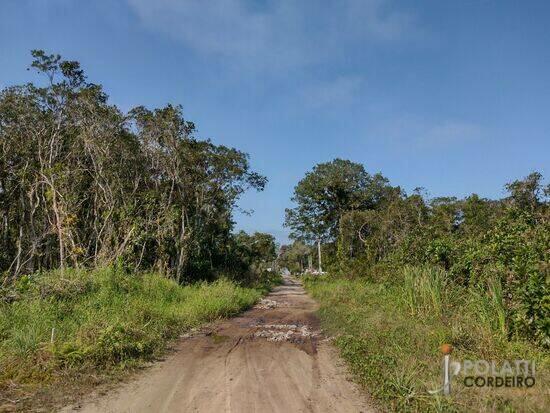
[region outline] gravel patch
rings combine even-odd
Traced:
[[[313,331],[307,326],[300,326],[292,324],[267,324],[257,327],[260,329],[254,333],[254,337],[264,338],[268,341],[276,342],[287,341],[292,341],[298,339],[309,338],[317,336],[319,334]]]

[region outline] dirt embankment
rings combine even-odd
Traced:
[[[175,351],[166,359],[108,395],[66,408],[65,412],[240,412],[346,412],[370,412],[374,410],[354,384],[348,381],[341,362],[330,345],[321,335],[315,311],[318,306],[305,292],[297,281],[287,277],[283,286],[278,287],[254,308],[240,316],[223,322],[204,331],[183,336]]]

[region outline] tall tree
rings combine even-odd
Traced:
[[[58,55],[50,55],[38,50],[32,52],[34,59],[31,66],[46,79],[38,85],[30,84],[5,88],[0,93],[0,270],[13,277],[37,270],[57,267],[107,264],[119,259],[126,265],[139,268],[157,268],[179,280],[214,276],[226,263],[233,224],[233,211],[241,194],[248,189],[263,190],[267,179],[251,170],[247,153],[196,138],[194,124],[183,117],[182,107],[172,105],[152,110],[139,106],[125,114],[110,104],[100,85],[88,82],[78,62],[64,60]]]
[[[309,241],[320,240],[331,241],[337,238],[339,223],[343,215],[349,211],[374,209],[387,195],[391,189],[386,178],[379,174],[372,176],[367,172],[362,165],[348,160],[336,159],[332,161],[316,165],[295,187],[292,200],[297,206],[286,210],[285,225],[291,228],[291,238]]]

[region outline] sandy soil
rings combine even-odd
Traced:
[[[347,380],[345,370],[335,351],[320,333],[318,320],[314,313],[318,306],[295,279],[286,278],[284,284],[278,287],[255,307],[240,316],[220,323],[206,330],[183,336],[174,353],[111,393],[94,400],[90,399],[78,405],[65,408],[64,412],[257,412],[347,412],[374,412],[367,399],[354,384]]]

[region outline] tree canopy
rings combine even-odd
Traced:
[[[139,106],[125,113],[110,103],[100,84],[89,83],[78,62],[63,60],[60,56],[35,50],[31,67],[43,76],[44,82],[8,87],[0,92],[0,270],[12,276],[50,268],[119,262],[140,269],[159,269],[181,281],[209,277],[228,263],[234,224],[232,214],[240,195],[247,189],[263,190],[267,179],[250,169],[248,155],[240,151],[197,138],[194,123],[185,118],[181,106],[168,105],[154,110]]]
[[[330,162],[318,164],[296,185],[292,200],[297,206],[286,210],[285,225],[291,228],[291,237],[308,241],[319,239],[326,240],[334,240],[337,236],[339,223],[344,213],[349,211],[373,209],[381,202],[391,189],[387,179],[380,174],[371,175],[364,169],[363,165],[346,160],[336,159]]]

